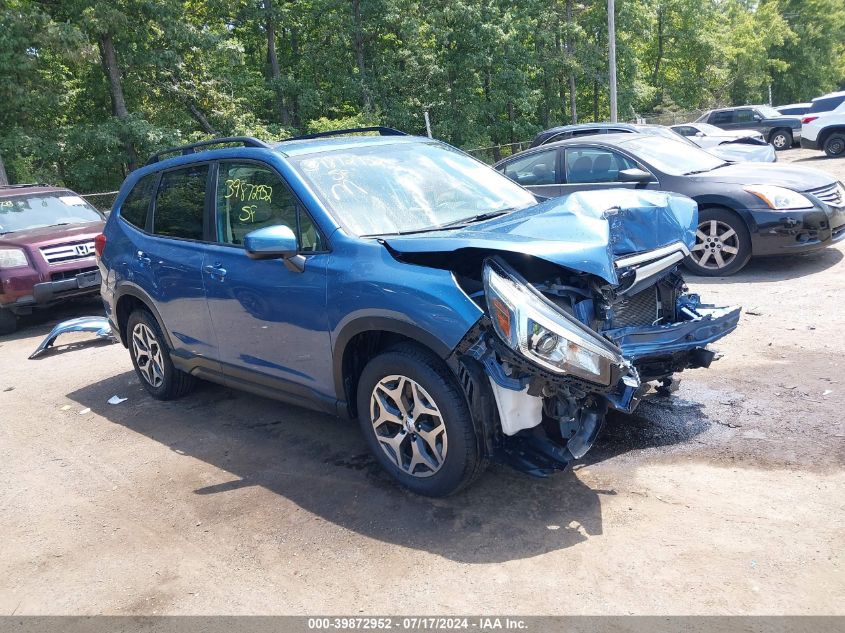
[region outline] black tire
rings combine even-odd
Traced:
[[[411,344],[400,344],[389,349],[369,361],[360,377],[357,393],[358,417],[362,432],[370,450],[381,466],[401,485],[418,494],[434,497],[443,497],[453,494],[466,486],[480,475],[488,463],[480,453],[475,429],[463,392],[443,360],[421,347]],[[386,422],[379,426],[380,437],[398,441],[399,460],[406,465],[401,469],[396,460],[396,451],[379,441],[373,419],[372,399],[377,386],[390,376],[400,376],[406,379],[403,384],[387,382],[407,394],[413,382],[424,391],[425,400],[439,413],[439,418],[420,414],[414,422],[405,425],[414,429],[414,424],[427,426],[423,431],[444,427],[445,442],[441,439],[441,455],[435,455],[423,440],[423,436],[392,422]],[[427,451],[430,463],[417,463],[409,473],[406,466],[414,464],[412,457],[416,450]],[[439,462],[438,469],[431,468],[429,464]],[[376,415],[381,414],[376,406]]]
[[[691,254],[684,262],[685,267],[693,274],[712,277],[729,276],[741,270],[748,262],[752,253],[750,234],[744,221],[735,213],[725,208],[710,208],[700,211],[696,243]],[[711,237],[713,222],[717,222],[716,227],[718,240],[708,241]],[[732,229],[734,233],[726,238],[718,235],[721,230],[728,234],[728,229]],[[718,267],[717,253],[725,265]],[[736,249],[736,253],[728,252],[729,249]]]
[[[787,150],[791,148],[793,144],[793,136],[791,131],[787,129],[776,129],[770,134],[769,143],[773,145],[777,151]]]
[[[131,358],[137,375],[145,389],[157,400],[171,400],[184,396],[195,386],[196,380],[193,376],[179,370],[173,365],[164,335],[157,321],[150,312],[144,309],[137,309],[128,317],[126,334]],[[136,335],[142,335],[146,340],[147,350],[147,363],[143,363],[143,343],[133,340]],[[152,360],[157,354],[158,362]],[[152,369],[153,366],[158,367],[157,371]],[[156,376],[151,378],[151,371]],[[140,367],[139,362],[145,365]]]
[[[0,308],[0,335],[6,335],[14,333],[17,329],[17,316],[9,310]]]
[[[837,133],[832,134],[825,140],[823,148],[827,157],[838,157],[845,156],[845,134]]]

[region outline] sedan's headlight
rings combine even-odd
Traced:
[[[18,248],[2,248],[0,251],[0,269],[12,268],[24,266],[28,266],[28,262],[23,250]]]
[[[486,261],[483,274],[486,298],[489,312],[495,331],[510,348],[543,367],[556,373],[573,375],[594,382],[606,385],[610,384],[613,365],[624,365],[624,360],[616,348],[574,318],[561,311],[536,291],[510,274],[494,261]]]
[[[801,194],[786,188],[770,185],[754,185],[745,187],[745,191],[749,192],[764,201],[771,209],[778,210],[786,210],[812,208],[814,205],[810,200]]]

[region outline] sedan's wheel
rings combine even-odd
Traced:
[[[170,357],[163,334],[155,318],[147,310],[136,310],[129,317],[126,328],[129,349],[133,365],[142,384],[153,397],[162,400],[178,398],[187,393],[194,385],[195,381],[193,377],[175,368]]]
[[[824,151],[828,157],[837,157],[845,155],[845,135],[841,134],[834,134],[827,138],[824,144]]]
[[[793,140],[791,132],[784,130],[777,130],[772,134],[770,142],[778,151],[791,148]]]
[[[750,258],[751,252],[750,238],[746,226],[739,216],[724,209],[706,209],[700,213],[698,227],[696,233],[696,241],[686,262],[686,267],[696,274],[707,276],[725,276],[733,274],[742,268]]]
[[[370,415],[375,435],[383,451],[395,466],[411,476],[428,477],[439,471],[445,460],[448,448],[448,439],[442,415],[430,395],[415,381],[403,375],[390,375],[379,381],[372,393],[370,404]]]
[[[446,496],[464,487],[483,471],[486,461],[481,454],[475,428],[464,395],[451,372],[441,359],[423,348],[410,344],[402,344],[391,348],[370,360],[360,376],[357,393],[358,416],[362,431],[373,455],[383,468],[404,486],[418,493],[430,496]]]

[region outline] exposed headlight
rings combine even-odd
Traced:
[[[0,251],[0,269],[12,268],[24,266],[28,266],[28,262],[23,250],[16,248],[2,248]]]
[[[612,366],[624,364],[624,360],[616,348],[574,318],[561,311],[539,293],[507,272],[494,261],[486,261],[483,274],[487,305],[494,328],[499,336],[510,348],[543,367],[556,373],[573,375],[590,381],[608,385],[611,380]]]
[[[771,209],[778,210],[804,209],[813,207],[813,203],[807,198],[801,194],[786,188],[770,185],[754,185],[745,187],[746,191],[756,196],[765,202]]]

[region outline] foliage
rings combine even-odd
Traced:
[[[12,181],[38,180],[62,183],[82,191],[112,189],[151,152],[168,145],[224,134],[249,134],[271,139],[341,127],[383,124],[424,134],[424,110],[429,112],[434,135],[467,148],[523,141],[546,126],[608,117],[607,12],[605,0],[297,0],[4,0],[0,9],[0,154]],[[638,113],[685,111],[714,105],[766,102],[770,84],[775,103],[807,100],[845,83],[845,4],[840,0],[616,0],[619,117],[632,118]]]

